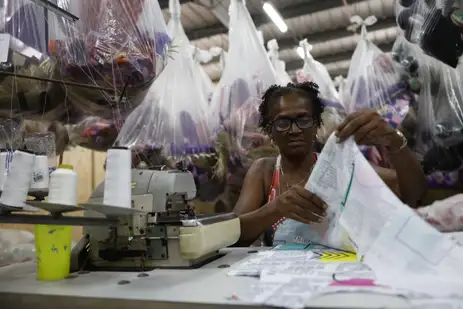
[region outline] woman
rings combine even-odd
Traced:
[[[247,173],[240,196],[235,209],[241,220],[241,236],[237,245],[248,246],[254,242],[271,227],[272,237],[266,239],[268,245],[272,242],[273,236],[278,237],[278,229],[285,217],[307,224],[321,222],[326,213],[327,205],[318,197],[303,188],[317,159],[317,154],[312,152],[317,130],[320,126],[323,109],[317,84],[308,82],[301,84],[289,84],[285,87],[273,86],[266,91],[259,109],[261,118],[259,124],[263,131],[268,135],[279,150],[280,154],[279,158],[264,158],[255,161]],[[340,143],[352,135],[358,144],[387,148],[394,170],[375,167],[379,175],[404,202],[411,206],[415,207],[425,191],[426,179],[419,163],[412,152],[407,147],[407,142],[403,135],[391,127],[373,110],[362,110],[347,116],[343,123],[337,128],[336,134]]]

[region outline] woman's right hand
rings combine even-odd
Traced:
[[[314,194],[300,186],[294,185],[286,192],[275,199],[276,211],[283,217],[292,219],[307,224],[316,223],[320,223],[326,215],[326,211],[328,206],[324,201]]]

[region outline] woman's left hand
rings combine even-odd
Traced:
[[[383,119],[377,111],[372,109],[363,109],[348,115],[345,119],[338,127],[335,134],[338,138],[338,142],[343,142],[349,137],[353,136],[357,144],[361,145],[378,146],[382,146],[391,149],[400,149],[404,142],[404,137],[401,135]]]

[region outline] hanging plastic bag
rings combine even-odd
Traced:
[[[189,47],[196,65],[196,70],[199,74],[198,81],[204,94],[203,94],[210,102],[214,89],[214,85],[209,77],[202,67],[200,63],[206,63],[210,62],[213,58],[219,56],[221,52],[222,48],[212,48],[208,51],[202,50],[192,45]],[[182,36],[182,40],[189,41],[184,31],[181,27],[181,23],[176,21],[179,17],[181,13],[181,7],[180,2],[171,0],[170,4],[170,12],[172,17],[168,25],[168,32],[171,37],[176,36]]]
[[[459,182],[462,160],[457,145],[446,145],[438,136],[438,122],[446,124],[440,128],[448,127],[459,116],[458,105],[454,106],[455,101],[449,100],[455,94],[460,92],[459,87],[451,86],[447,89],[449,80],[443,76],[449,67],[438,60],[425,54],[418,45],[410,43],[403,37],[399,37],[394,44],[392,55],[395,63],[402,72],[402,78],[408,85],[410,90],[417,94],[416,104],[411,106],[407,116],[401,124],[400,129],[407,138],[409,146],[422,158],[422,164],[427,177],[429,188],[444,188],[453,187]],[[458,129],[455,133],[444,134],[444,137],[458,140]],[[450,68],[450,72],[455,71]]]
[[[368,39],[366,27],[375,23],[376,19],[373,15],[364,21],[358,16],[354,16],[351,21],[361,26],[361,32],[360,39],[352,58],[348,74],[348,82],[346,86],[345,96],[342,100],[345,102],[346,110],[350,113],[363,108],[371,108],[377,110],[387,122],[388,121],[392,126],[397,127],[407,115],[410,104],[414,99],[413,94],[409,91],[408,86],[401,78],[400,73],[394,66],[393,62],[390,56],[384,53]]]
[[[166,33],[165,25],[158,1],[136,0],[66,0],[47,4],[56,6],[54,10],[47,10],[35,1],[21,0],[9,2],[4,18],[5,30],[3,40],[10,43],[8,57],[4,62],[6,67],[0,73],[26,77],[14,79],[8,76],[0,82],[0,109],[9,110],[12,102],[13,113],[28,117],[38,116],[46,120],[61,120],[70,109],[84,114],[100,116],[106,119],[121,118],[141,103],[149,86],[166,65],[170,40]]]
[[[106,151],[112,147],[118,135],[118,129],[122,127],[122,122],[117,123],[117,122],[107,120],[99,117],[89,116],[74,125],[67,125],[65,126],[69,134],[70,142],[72,146],[78,146],[97,151]]]
[[[336,76],[334,80],[334,86],[338,88],[338,92],[339,102],[343,105],[344,105],[343,100],[344,93],[346,84],[347,84],[347,80],[341,75],[337,76]]]
[[[200,75],[199,77],[200,81],[199,81],[202,86],[203,92],[204,92],[204,96],[208,98],[208,102],[212,101],[212,96],[215,89],[215,86],[208,74],[206,73],[201,64],[204,63],[209,63],[213,58],[218,57],[222,54],[223,50],[218,47],[212,48],[208,51],[201,50],[193,46],[192,45],[193,58],[197,64],[197,69]]]
[[[128,117],[123,126],[117,139],[117,144],[132,147],[148,147],[161,148],[166,155],[180,158],[185,155],[201,154],[210,152],[211,135],[206,124],[205,117],[208,107],[208,101],[204,95],[200,81],[197,77],[199,75],[197,63],[193,59],[190,44],[180,23],[180,5],[171,7],[171,20],[169,24],[176,49],[172,59],[160,77],[152,86],[143,104]]]
[[[230,14],[229,51],[227,57],[227,63],[216,91],[213,96],[212,105],[213,109],[210,121],[216,130],[240,108],[247,103],[257,106],[260,104],[260,99],[264,91],[271,85],[277,82],[275,73],[269,59],[263,46],[260,42],[259,36],[243,0],[232,0],[230,4]],[[237,132],[242,131],[235,137],[238,141],[242,135],[243,128],[234,128]]]
[[[408,113],[399,127],[406,137],[408,141],[408,145],[420,153],[425,152],[425,149],[430,141],[431,133],[434,129],[434,113],[432,109],[432,96],[431,91],[433,80],[431,73],[433,63],[437,63],[433,59],[425,55],[419,47],[408,42],[403,36],[399,36],[396,40],[392,49],[392,57],[394,66],[399,73],[401,79],[406,85],[410,93],[415,99],[410,103]]]
[[[345,108],[340,102],[338,93],[328,71],[324,65],[314,59],[310,53],[312,49],[312,44],[311,46],[306,39],[300,42],[298,51],[303,56],[304,62],[304,67],[296,73],[297,81],[300,82],[312,81],[318,85],[320,90],[320,97],[325,107],[325,109],[321,116],[322,116],[322,124],[317,132],[317,139],[321,144],[325,143],[327,139],[341,122],[345,113]]]
[[[299,49],[298,49],[303,56],[304,62],[304,66],[297,76],[298,78],[298,82],[308,81],[312,81],[319,85],[320,91],[320,95],[323,99],[330,100],[335,102],[339,102],[339,97],[333,82],[329,73],[325,66],[319,62],[314,59],[310,53],[313,47],[313,46],[308,43],[307,38],[299,42]]]
[[[434,1],[400,0],[397,5],[397,21],[399,26],[404,32],[406,39],[413,43],[417,44],[422,48],[425,53],[454,68],[458,65],[459,59],[463,53],[463,40],[461,34],[463,27],[463,9],[460,2],[452,0]]]
[[[276,39],[274,39],[267,42],[268,55],[269,55],[272,64],[275,70],[278,84],[285,86],[289,83],[293,82],[286,71],[286,64],[282,61],[279,58],[279,48],[278,43]]]
[[[444,64],[438,63],[441,65],[437,95],[432,100],[432,107],[434,114],[435,127],[432,133],[430,147],[423,157],[423,167],[425,171],[431,178],[433,186],[453,186],[458,182],[461,176],[460,172],[463,166],[463,138],[462,134],[463,124],[463,114],[462,110],[463,98],[463,94],[461,87],[463,72],[460,66],[456,69],[453,69]]]
[[[208,120],[217,136],[217,143],[216,147],[219,158],[216,169],[216,174],[221,180],[229,179],[237,187],[233,195],[239,194],[243,177],[254,158],[254,153],[260,153],[261,156],[276,154],[276,149],[269,146],[269,142],[258,128],[258,115],[257,110],[261,102],[261,98],[266,89],[270,86],[278,83],[275,72],[265,49],[259,38],[257,31],[243,0],[231,0],[230,5],[230,16],[229,49],[224,70],[211,102],[211,112]],[[226,204],[232,208],[237,199],[226,197]],[[231,190],[231,184],[226,190]]]

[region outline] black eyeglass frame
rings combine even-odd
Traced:
[[[315,123],[314,117],[310,116],[301,116],[299,117],[282,117],[274,120],[270,122],[269,126],[272,127],[278,132],[282,133],[290,130],[294,124],[302,131],[309,129],[314,127]],[[280,120],[289,120],[289,124],[287,128],[285,129],[277,128],[279,127],[275,124]],[[307,119],[307,124],[306,128],[305,125],[301,125],[301,124],[297,122],[303,119]]]

